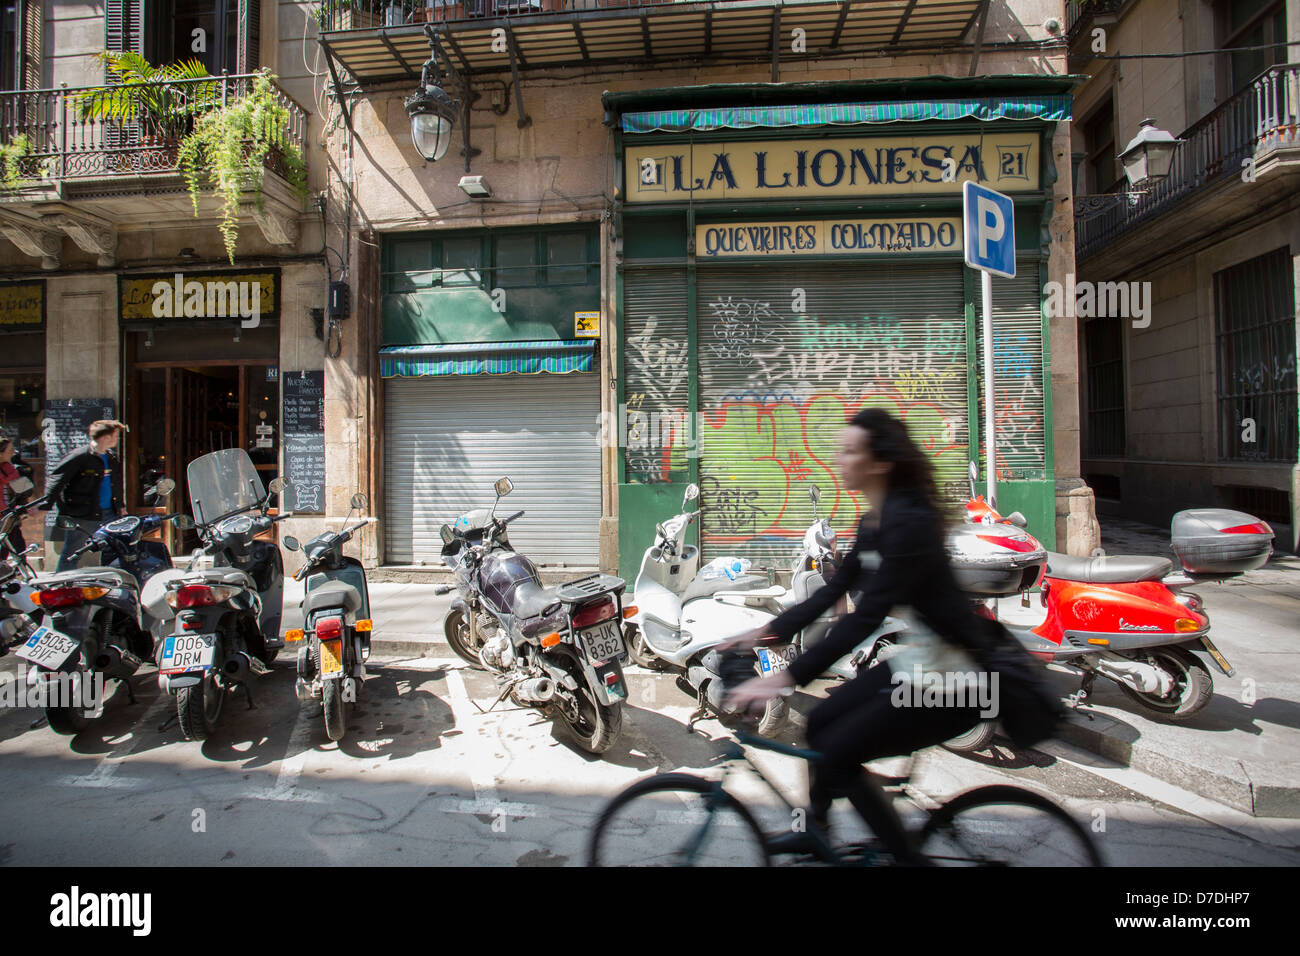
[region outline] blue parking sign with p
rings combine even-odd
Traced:
[[[963,183],[963,211],[965,244],[965,261],[969,266],[1007,278],[1015,278],[1015,236],[1013,200],[1009,197],[971,181]]]

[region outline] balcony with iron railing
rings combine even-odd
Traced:
[[[11,201],[49,196],[68,199],[71,194],[119,192],[124,184],[179,179],[178,157],[180,143],[202,112],[242,98],[252,91],[256,75],[223,75],[219,77],[102,87],[43,89],[0,92],[0,145],[4,145],[8,183],[0,179],[0,199]],[[266,167],[287,179],[284,146],[306,151],[308,118],[306,110],[276,85],[275,100],[286,109],[289,119],[266,159]],[[112,109],[93,109],[91,103],[112,100]]]
[[[1144,191],[1119,197],[1078,196],[1075,202],[1076,259],[1080,261],[1108,250],[1145,224],[1203,198],[1217,200],[1201,211],[1197,227],[1204,232],[1211,232],[1221,216],[1225,223],[1244,209],[1258,209],[1278,191],[1300,189],[1300,64],[1281,64],[1270,69],[1182,133],[1168,176],[1151,184]],[[1217,194],[1236,185],[1253,190],[1221,197]],[[1184,240],[1192,238],[1186,228],[1177,230]]]
[[[567,66],[620,65],[650,66],[668,61],[772,59],[774,64],[789,59],[877,53],[927,52],[960,43],[970,31],[985,0],[801,0],[797,4],[775,0],[395,0],[322,0],[315,12],[321,43],[334,69],[340,66],[360,82],[417,78],[430,49],[424,28],[433,26],[451,63],[463,75]],[[790,30],[800,27],[808,54],[791,51]]]

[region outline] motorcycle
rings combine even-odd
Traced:
[[[41,609],[41,622],[16,654],[36,666],[27,675],[28,683],[44,685],[36,692],[49,702],[45,709],[47,723],[57,734],[72,735],[86,728],[92,718],[100,715],[106,680],[116,680],[127,689],[129,702],[136,703],[130,680],[150,653],[150,617],[141,604],[141,591],[153,578],[171,568],[171,555],[164,544],[143,538],[169,521],[183,528],[193,525],[188,516],[178,514],[125,516],[103,524],[72,555],[75,559],[90,551],[100,554],[101,565],[37,575],[32,580],[31,601]],[[146,501],[166,497],[174,488],[175,482],[165,478],[146,492]],[[74,520],[62,516],[57,523],[66,531],[79,527]]]
[[[332,742],[343,738],[346,728],[346,710],[365,674],[364,662],[369,659],[372,625],[366,576],[361,562],[343,554],[343,547],[356,531],[377,519],[368,516],[349,529],[352,512],[366,509],[368,502],[363,494],[354,494],[341,531],[325,531],[302,545],[293,536],[284,537],[284,546],[291,551],[304,551],[305,563],[293,576],[294,581],[306,580],[302,609],[304,628],[286,631],[285,643],[305,642],[298,652],[295,691],[300,700],[321,700],[327,735]]]
[[[285,478],[276,478],[266,490],[252,462],[245,450],[231,447],[201,457],[188,465],[187,478],[192,508],[203,543],[184,570],[174,569],[155,575],[146,586],[141,600],[155,619],[153,657],[158,665],[160,690],[175,696],[176,717],[185,739],[206,739],[218,725],[227,693],[243,688],[249,709],[254,708],[250,683],[265,673],[285,642],[280,635],[283,594],[283,564],[277,544],[256,538],[293,513],[268,516],[270,499],[290,485]],[[199,559],[210,554],[213,567],[198,570]]]
[[[954,530],[949,542],[959,586],[972,595],[977,611],[996,620],[996,597],[1022,593],[1022,606],[1029,607],[1029,591],[1041,578],[1040,603],[1045,613],[1039,623],[1006,627],[1035,658],[1065,666],[1082,677],[1079,689],[1066,699],[1075,709],[1087,701],[1098,676],[1114,681],[1123,693],[1150,712],[1174,721],[1185,720],[1205,707],[1213,695],[1212,666],[1230,678],[1236,672],[1209,638],[1210,620],[1200,595],[1184,590],[1199,581],[1227,579],[1263,566],[1271,555],[1273,534],[1269,526],[1250,514],[1226,509],[1194,509],[1177,512],[1171,522],[1171,543],[1180,568],[1166,558],[1135,555],[1106,555],[1083,558],[1048,552],[1027,532],[1022,515],[1004,517],[973,491],[967,507],[968,520]]]
[[[10,535],[28,510],[43,503],[43,499],[30,503],[18,503],[0,515],[0,541],[6,550],[5,556],[0,565],[0,657],[7,655],[11,646],[25,643],[39,625],[40,611],[31,598],[35,590],[32,583],[37,576],[27,560],[30,555],[40,552],[40,546],[32,543],[22,552],[14,551]],[[19,498],[33,487],[30,480],[19,478],[10,484]]]
[[[628,656],[622,639],[621,620],[636,609],[622,607],[623,579],[599,572],[552,588],[543,587],[536,565],[509,544],[507,526],[525,514],[522,510],[500,520],[494,515],[501,499],[514,489],[508,476],[495,482],[496,501],[491,508],[469,511],[440,529],[444,561],[454,570],[457,594],[443,625],[448,641],[461,660],[494,673],[503,689],[486,713],[508,696],[519,705],[537,708],[550,719],[557,714],[578,746],[594,755],[607,751],[621,733],[622,705],[628,694],[620,662]],[[446,594],[453,588],[442,585],[436,593]]]
[[[749,560],[730,556],[716,558],[700,568],[698,548],[685,544],[686,529],[705,509],[685,510],[700,494],[694,483],[685,489],[683,512],[656,527],[656,540],[644,554],[633,592],[638,611],[625,626],[626,639],[636,662],[651,669],[676,671],[681,688],[699,701],[699,708],[688,720],[688,727],[706,715],[724,713],[718,644],[761,626],[807,598],[829,581],[839,565],[836,532],[815,512],[821,493],[815,484],[808,489],[815,515],[793,563],[790,588],[776,586],[773,573],[752,574]],[[759,677],[784,670],[795,657],[824,637],[836,615],[845,611],[848,602],[842,602],[787,641],[767,641],[754,648],[754,671]],[[903,625],[890,617],[859,646],[832,665],[827,674],[848,678],[856,673],[855,661],[871,659]],[[756,728],[762,736],[775,736],[788,720],[789,705],[783,696],[769,700]]]

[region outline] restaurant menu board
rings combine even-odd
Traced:
[[[45,403],[41,437],[45,452],[45,473],[47,483],[52,480],[54,469],[65,457],[83,446],[89,445],[88,426],[95,421],[116,418],[116,404],[113,398],[94,399],[50,399]],[[55,510],[45,513],[45,540],[62,540],[62,532],[54,533]],[[120,459],[123,451],[120,446],[116,451]],[[45,490],[37,488],[36,494],[44,494]]]
[[[293,485],[284,494],[280,509],[303,513],[325,513],[324,373],[322,369],[306,371],[285,371],[281,373],[283,404],[281,428],[285,475]]]

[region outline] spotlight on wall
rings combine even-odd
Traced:
[[[197,260],[199,257],[193,247],[183,247],[179,253],[179,258],[186,260]]]
[[[479,175],[470,176],[466,175],[459,180],[459,187],[469,198],[487,198],[491,196],[491,189],[484,181],[483,176]]]

